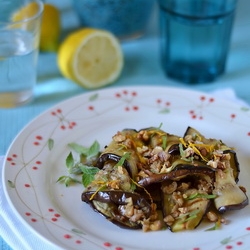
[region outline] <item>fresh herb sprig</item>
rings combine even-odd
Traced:
[[[68,173],[68,175],[64,175],[58,178],[57,182],[64,183],[66,187],[79,183],[83,184],[85,187],[89,185],[92,181],[93,180],[95,175],[99,170],[99,168],[92,166],[91,163],[92,163],[96,160],[100,153],[100,146],[98,142],[94,140],[94,143],[89,147],[85,147],[76,143],[72,143],[68,144],[69,147],[79,155],[79,159],[75,160],[73,155],[71,151],[66,159],[66,165]],[[81,175],[81,179],[79,179],[79,175]]]

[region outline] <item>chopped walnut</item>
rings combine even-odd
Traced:
[[[178,186],[178,190],[183,192],[189,189],[190,185],[190,183],[184,182],[183,182]]]
[[[133,140],[132,140],[129,138],[128,138],[122,143],[128,148],[134,148],[134,144]]]
[[[157,231],[162,229],[163,228],[163,224],[161,220],[159,220],[159,217],[157,211],[156,212],[157,207],[155,203],[151,203],[152,213],[149,218],[143,220],[142,223],[143,230],[144,232],[149,231]]]
[[[198,182],[197,186],[200,191],[200,192],[209,193],[211,192],[212,187],[212,183],[208,182],[204,180],[201,180],[201,178]]]
[[[107,184],[107,188],[108,187],[112,189],[119,189],[120,183],[120,181],[118,180],[115,180],[107,182],[106,186]]]
[[[165,185],[162,189],[163,192],[167,194],[172,194],[175,190],[176,192],[177,186],[177,182],[173,181],[175,182],[170,183],[169,185]]]
[[[139,131],[139,132],[137,136],[138,139],[141,139],[145,141],[148,141],[150,137],[147,131],[146,130],[143,130]]]
[[[149,176],[149,175],[145,170],[141,170],[137,175],[138,179],[139,180],[143,178],[145,178]]]
[[[151,222],[149,227],[151,231],[157,231],[161,229],[162,229],[163,226],[161,220],[156,220],[152,222]]]
[[[215,169],[217,169],[218,163],[218,161],[213,160],[209,160],[207,163],[207,165]]]
[[[214,222],[218,221],[218,217],[216,213],[210,211],[206,214],[209,221]]]
[[[170,226],[174,223],[175,219],[172,215],[168,215],[164,218],[164,222],[166,222],[169,226],[170,224]]]
[[[178,210],[179,210],[181,214],[185,214],[188,213],[188,207],[179,207]]]
[[[184,200],[182,195],[181,192],[177,191],[179,192],[173,192],[173,193],[172,197],[174,201],[178,206],[182,206],[184,204]]]
[[[206,148],[202,148],[201,147],[200,152],[202,156],[207,156],[208,152]]]
[[[183,155],[187,158],[193,155],[194,154],[194,150],[191,148],[189,147],[184,150],[185,155]]]
[[[144,215],[143,211],[138,209],[134,209],[133,211],[133,215],[128,219],[133,222],[134,222],[138,221],[144,217]]]
[[[154,161],[154,163],[153,161],[151,165],[150,163],[150,169],[152,173],[160,173],[162,165],[160,162],[156,161]]]
[[[125,141],[126,137],[125,135],[124,135],[119,131],[112,137],[115,142],[121,142]]]
[[[135,222],[139,221],[144,218],[144,214],[142,210],[135,208],[131,197],[126,199],[126,204],[124,205],[120,205],[118,208],[119,211],[121,215],[125,216],[125,217],[129,218],[130,221]]]
[[[142,155],[144,156],[146,152],[149,152],[149,148],[147,146],[143,146],[141,147],[137,147],[137,152]]]

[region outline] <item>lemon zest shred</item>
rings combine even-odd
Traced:
[[[106,181],[97,180],[93,180],[92,183],[98,185],[102,184],[106,184]]]
[[[104,187],[107,185],[102,185],[104,186],[100,186],[92,195],[91,194],[90,201],[94,199],[95,195]]]
[[[185,138],[179,138],[180,142],[185,146],[183,147],[189,147],[193,149],[195,153],[199,155],[204,161],[208,162],[209,160],[201,154],[200,150],[197,148],[203,147],[201,148],[206,148],[210,153],[213,152],[215,146],[214,145],[204,144],[193,143],[189,141],[187,142],[183,139]]]
[[[214,151],[215,145],[211,144],[210,145],[208,144],[199,144],[195,143],[192,145],[196,145],[194,146],[199,147],[206,148],[210,153]]]
[[[110,185],[113,183],[114,183],[118,180],[113,180],[111,181],[105,181],[107,182],[101,181],[94,181],[91,183],[98,184],[96,185],[101,184],[103,184],[91,195],[90,199],[91,201],[94,197],[101,189]]]
[[[185,142],[184,138],[179,138],[179,139],[181,143],[182,144],[186,147],[187,147],[187,143]]]
[[[198,148],[194,145],[196,144],[194,144],[190,142],[189,141],[189,146],[193,149],[195,153],[199,155],[204,161],[208,162],[208,159],[202,155]]]
[[[133,183],[137,186],[143,189],[149,197],[151,203],[153,203],[153,199],[149,192],[147,191],[145,187],[142,186],[135,181],[131,178],[130,178],[132,182]]]

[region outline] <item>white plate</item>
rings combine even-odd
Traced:
[[[200,225],[196,230],[189,232],[171,233],[169,230],[145,233],[138,231],[122,229],[112,224],[81,201],[81,194],[84,188],[80,185],[67,188],[62,184],[56,183],[57,178],[67,173],[64,160],[70,151],[66,144],[73,142],[88,146],[95,140],[99,141],[102,147],[109,143],[113,134],[125,128],[132,128],[139,129],[151,126],[158,126],[163,122],[163,129],[174,134],[183,135],[188,125],[192,126],[201,131],[205,136],[221,139],[230,146],[236,147],[241,167],[240,184],[247,188],[249,198],[250,182],[250,171],[249,167],[250,157],[250,113],[248,109],[203,93],[180,89],[163,87],[125,87],[123,88],[111,88],[99,91],[94,91],[70,99],[57,105],[39,116],[29,124],[23,130],[16,138],[8,151],[3,170],[4,189],[10,203],[21,219],[36,233],[56,246],[67,249],[93,250],[97,249],[116,250],[164,250],[189,250],[250,249],[250,212],[249,207],[226,214],[229,224],[216,231],[205,231],[210,225]],[[54,147],[50,149],[48,141],[54,141]]]

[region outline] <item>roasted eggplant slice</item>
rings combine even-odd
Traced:
[[[123,166],[126,168],[130,175],[133,180],[136,176],[138,172],[138,167],[137,165],[140,160],[136,150],[137,146],[141,144],[140,140],[136,139],[137,134],[136,130],[128,129],[127,129],[120,132],[117,132],[117,134],[113,136],[111,143],[107,146],[100,156],[97,162],[96,166],[101,169],[108,161],[112,161],[116,163],[118,163],[122,157],[126,154],[129,154],[129,158],[124,160]]]
[[[117,190],[112,191],[84,192],[82,194],[82,201],[83,201],[89,204],[97,211],[103,215],[109,220],[114,223],[122,227],[134,229],[141,228],[142,226],[142,221],[150,216],[151,212],[151,206],[149,202],[143,197],[139,194],[130,192],[126,192]]]
[[[189,127],[186,132],[184,137],[187,141],[191,141],[197,145],[200,145],[197,142],[201,143],[200,150],[203,145],[211,145],[211,150],[206,152],[209,156],[207,164],[212,167],[216,169],[215,180],[213,193],[217,195],[217,197],[214,201],[215,205],[219,212],[224,212],[230,210],[240,209],[248,205],[248,198],[243,190],[237,185],[240,169],[238,161],[237,156],[234,150],[226,145],[220,140],[212,139],[206,139],[203,135],[193,128]]]
[[[167,181],[162,183],[162,194],[163,210],[164,220],[169,229],[173,232],[181,231],[186,230],[192,230],[196,228],[200,223],[205,215],[209,207],[211,202],[209,198],[208,192],[211,192],[211,182],[209,185],[204,179],[199,183],[197,178],[186,179],[179,181]]]
[[[236,210],[244,208],[249,202],[248,203],[248,198],[244,190],[241,189],[235,182],[232,169],[228,168],[227,169],[219,171],[216,172],[216,179],[214,185],[215,187],[213,193],[216,194],[217,198],[215,198],[214,202],[215,206],[219,212],[223,213],[229,210]]]
[[[169,180],[173,180],[177,181],[185,177],[193,175],[193,176],[202,175],[204,176],[204,180],[205,179],[212,183],[214,181],[215,175],[215,170],[209,167],[201,166],[192,167],[189,165],[180,165],[170,172],[161,174],[152,174],[142,179],[138,182],[139,185],[145,187],[151,185],[155,183],[158,183]]]
[[[224,155],[225,154],[229,153],[231,157],[230,160],[230,166],[233,170],[233,174],[236,182],[237,184],[240,171],[239,163],[235,151],[231,148],[229,147],[220,140],[214,139],[209,139],[204,137],[200,132],[193,128],[192,127],[188,127],[184,135],[184,139],[195,142],[198,141],[200,144],[200,151],[203,151],[205,155],[209,155],[208,159],[213,157],[212,153],[216,150],[222,151]]]

